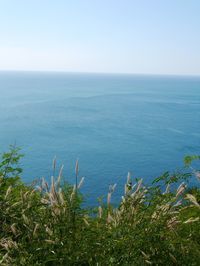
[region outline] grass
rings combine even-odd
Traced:
[[[145,185],[142,180],[133,180],[129,173],[125,187],[125,191],[121,201],[117,207],[111,204],[111,199],[116,186],[110,186],[106,203],[91,209],[83,208],[81,204],[83,196],[78,192],[83,181],[78,177],[79,169],[77,160],[75,170],[75,185],[71,186],[62,182],[62,168],[58,177],[52,176],[50,185],[43,179],[33,186],[27,186],[20,180],[21,169],[18,164],[21,157],[17,148],[13,147],[8,153],[3,154],[0,166],[0,265],[125,265],[199,265],[200,257],[200,192],[199,187],[189,188],[188,184],[195,174],[199,178],[199,171],[190,168],[185,172],[172,174],[166,172],[160,177],[155,179],[151,186]],[[191,166],[192,161],[200,157],[187,157],[187,166]],[[56,159],[54,159],[53,165],[55,174]]]

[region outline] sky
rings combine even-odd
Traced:
[[[144,74],[200,75],[200,0],[93,0],[0,0],[0,70],[66,71],[75,72],[131,73]]]

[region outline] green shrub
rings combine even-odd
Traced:
[[[199,198],[200,192],[198,186],[189,191],[186,186],[186,181],[190,179],[193,173],[176,173],[172,175],[168,172],[156,179],[151,186],[145,186],[141,180],[133,181],[129,173],[125,187],[125,192],[117,208],[111,204],[111,198],[116,186],[110,186],[107,198],[107,204],[91,209],[83,208],[81,204],[82,196],[79,192],[78,175],[78,162],[76,166],[76,186],[61,183],[62,170],[57,178],[52,177],[50,185],[43,179],[34,187],[23,184],[20,177],[22,170],[18,165],[21,156],[15,147],[11,147],[10,151],[2,156],[0,168],[0,265],[7,265],[182,265],[199,265],[200,257],[200,209]]]

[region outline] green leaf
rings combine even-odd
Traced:
[[[187,166],[191,165],[191,163],[195,160],[200,160],[200,156],[198,155],[194,155],[190,156],[185,156],[184,158],[184,162],[185,166]]]

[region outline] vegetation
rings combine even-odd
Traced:
[[[78,161],[76,165],[75,174],[76,182],[75,187],[62,183],[62,168],[57,179],[53,176],[49,185],[43,178],[37,185],[31,186],[25,185],[20,178],[22,170],[18,164],[21,156],[15,147],[11,147],[11,150],[3,155],[0,165],[0,265],[136,265],[199,265],[200,257],[200,191],[198,187],[188,189],[187,186],[191,178],[195,176],[199,179],[199,172],[189,167],[187,173],[183,171],[172,175],[167,172],[155,180],[151,186],[145,186],[141,180],[132,180],[129,173],[125,187],[125,192],[119,205],[115,208],[111,203],[111,198],[116,185],[110,187],[107,197],[107,203],[92,209],[83,208],[81,204],[82,195],[78,192],[83,179],[79,180],[78,173]],[[185,158],[187,166],[191,166],[192,160],[198,160],[199,156]],[[54,159],[53,166],[55,170],[56,164]]]

